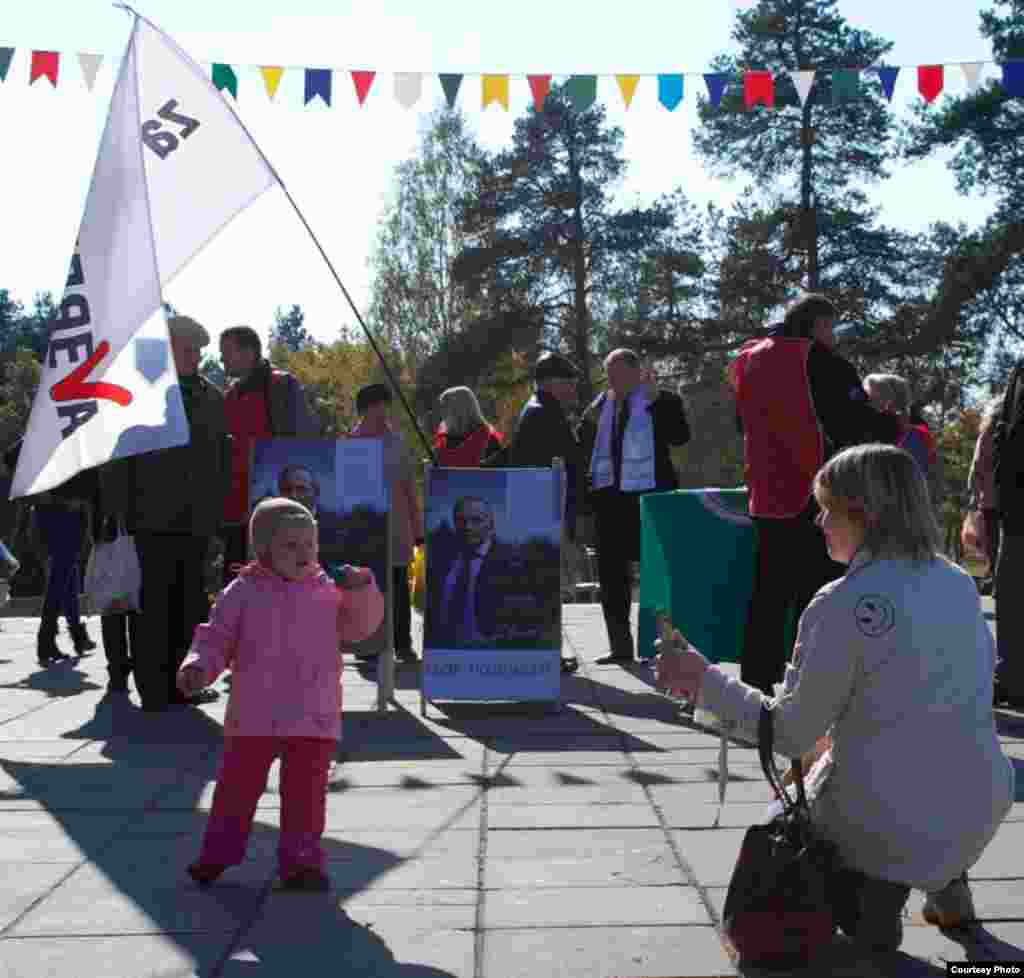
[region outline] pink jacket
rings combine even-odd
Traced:
[[[182,667],[198,664],[210,684],[226,667],[232,668],[232,687],[225,720],[225,735],[288,736],[333,739],[340,737],[342,659],[338,643],[363,640],[378,628],[384,616],[384,601],[376,582],[357,591],[340,589],[323,571],[300,581],[288,581],[254,561],[246,566],[221,595],[211,611],[209,622],[196,627],[192,648]]]

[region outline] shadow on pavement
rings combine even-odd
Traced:
[[[88,679],[84,673],[77,669],[75,660],[39,668],[17,682],[0,684],[0,689],[25,690],[44,693],[48,698],[58,698],[69,697],[85,691],[96,690],[102,687]]]
[[[449,973],[425,966],[396,962],[383,939],[345,915],[336,894],[295,894],[274,890],[277,810],[258,809],[245,864],[231,869],[212,887],[202,890],[186,876],[186,865],[196,857],[206,814],[197,810],[202,792],[215,777],[222,732],[220,724],[196,708],[145,715],[124,697],[104,696],[93,717],[63,738],[101,741],[97,763],[43,763],[0,760],[0,768],[23,789],[5,793],[8,800],[38,801],[79,851],[83,862],[44,900],[35,899],[0,934],[0,938],[157,932],[194,960],[200,978],[279,978],[283,975],[335,973],[362,978],[452,978]],[[329,871],[342,881],[347,898],[405,860],[385,849],[324,839]],[[86,745],[74,754],[78,759],[95,745]]]

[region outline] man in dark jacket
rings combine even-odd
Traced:
[[[635,351],[617,348],[604,359],[610,390],[598,396],[588,407],[580,424],[582,456],[587,469],[587,484],[596,522],[598,571],[602,606],[610,644],[610,653],[596,661],[600,664],[628,664],[634,660],[634,645],[630,627],[632,592],[631,563],[640,559],[640,497],[646,492],[663,492],[678,489],[678,479],[670,454],[671,447],[687,444],[691,436],[682,399],[673,392],[657,389]]]
[[[286,437],[319,438],[319,426],[310,411],[301,384],[292,374],[273,368],[262,356],[262,344],[259,336],[251,327],[239,325],[225,330],[220,337],[220,351],[227,375],[235,379],[226,392],[225,409],[228,431],[233,437],[232,488],[226,503],[221,533],[224,543],[224,586],[235,577],[232,567],[247,561],[246,532],[249,511],[250,457],[253,443],[256,439]]]
[[[892,443],[899,437],[899,420],[872,406],[854,366],[835,350],[835,307],[824,295],[807,294],[790,307],[783,323],[741,347],[730,369],[744,446],[750,512],[758,529],[758,561],[741,662],[741,679],[772,696],[774,683],[780,681],[790,652],[786,639],[788,625],[795,623],[819,588],[844,574],[844,568],[829,558],[822,533],[814,522],[818,511],[812,493],[813,477],[825,460],[846,447],[873,441]]]
[[[190,430],[189,444],[121,457],[124,445],[136,451],[145,445],[148,429],[127,429],[114,452],[115,459],[100,470],[102,507],[106,516],[121,516],[134,536],[142,573],[142,612],[140,617],[138,651],[133,651],[133,670],[143,709],[155,713],[174,703],[185,702],[175,687],[176,672],[190,645],[196,625],[206,620],[209,608],[204,571],[209,546],[220,525],[230,477],[230,439],[226,430],[223,394],[197,372],[201,350],[211,340],[205,328],[187,316],[170,317],[168,325],[184,410]]]
[[[1018,709],[1024,708],[1024,604],[1017,599],[1024,568],[1024,362],[1020,362],[1012,371],[1005,394],[1001,412],[996,421],[993,454],[993,469],[1002,532],[996,565],[994,595],[996,600],[996,636],[1000,663],[997,670],[995,698],[997,703],[1006,703]]]

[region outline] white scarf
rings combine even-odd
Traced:
[[[645,491],[655,488],[656,484],[653,419],[648,409],[651,401],[643,389],[630,393],[630,411],[623,439],[622,468],[619,489],[628,492]],[[614,486],[614,472],[612,456],[612,431],[615,413],[621,401],[607,395],[602,407],[590,468],[593,490]]]

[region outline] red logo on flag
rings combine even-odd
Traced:
[[[53,385],[50,390],[51,399],[57,403],[93,399],[102,399],[111,401],[121,406],[128,406],[134,400],[131,392],[119,386],[102,382],[85,382],[88,376],[110,350],[109,342],[104,340],[98,346],[92,355],[62,380]]]

